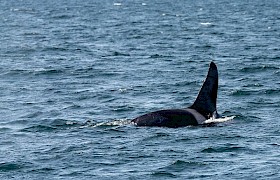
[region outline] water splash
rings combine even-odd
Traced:
[[[112,5],[116,6],[122,6],[122,3],[119,3],[117,2]]]
[[[80,128],[87,127],[100,127],[115,126],[120,126],[131,125],[132,123],[130,119],[119,119],[121,120],[116,120],[107,122],[97,123],[91,121],[87,121],[84,126],[83,126]]]
[[[235,118],[235,116],[232,116],[228,117],[224,117],[215,119],[217,118],[211,118],[206,120],[203,124],[219,123],[221,123],[229,121]]]
[[[213,24],[209,22],[203,22],[199,24],[202,24],[200,25],[207,26],[211,26]]]

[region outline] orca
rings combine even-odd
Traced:
[[[202,125],[207,119],[212,118],[218,118],[221,116],[217,112],[216,104],[217,100],[218,82],[218,72],[216,64],[211,61],[207,76],[200,90],[196,99],[193,104],[189,107],[181,109],[173,109],[161,110],[153,112],[147,113],[130,121],[137,126],[147,126],[166,127],[175,128],[187,126],[191,126]]]

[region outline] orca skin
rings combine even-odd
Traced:
[[[217,67],[214,62],[211,62],[210,65],[207,76],[205,80],[195,101],[190,107],[181,109],[173,109],[161,110],[142,115],[132,120],[133,123],[138,126],[147,126],[168,127],[174,128],[192,125],[193,126],[201,124],[205,121],[211,117],[215,118],[219,117],[216,106],[218,86],[218,72]]]

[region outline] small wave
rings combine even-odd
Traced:
[[[248,150],[248,149],[244,147],[234,146],[226,146],[222,147],[210,147],[202,150],[201,152],[206,153],[218,153],[231,152],[244,151]]]
[[[209,26],[214,25],[212,23],[208,22],[201,22],[203,23],[199,23],[204,26]]]
[[[32,74],[32,71],[27,69],[15,69],[11,70],[4,75],[6,75],[10,76],[17,75],[25,75]]]
[[[168,172],[181,172],[187,169],[195,169],[200,168],[206,165],[208,164],[206,164],[201,162],[191,161],[175,160],[177,161],[175,161],[170,164],[164,167],[160,168],[159,167],[159,172],[163,172],[161,171]]]
[[[121,52],[115,51],[114,53],[113,51],[113,56],[129,56],[131,55],[127,53],[123,53]]]
[[[245,90],[236,90],[231,93],[233,96],[241,96],[250,95],[254,92],[253,91]]]
[[[163,55],[155,54],[154,54],[149,57],[151,58],[158,58],[165,57]]]
[[[271,70],[279,70],[279,67],[277,67],[269,65],[259,65],[261,66],[257,66],[245,67],[241,69],[241,72],[250,73],[258,72],[262,71]]]
[[[268,89],[267,91],[266,89],[264,93],[270,95],[278,95],[280,93],[280,89]]]
[[[164,171],[160,171],[152,173],[152,176],[161,177],[172,178],[176,178],[177,176],[171,173]]]
[[[57,128],[61,128],[59,129],[66,128],[80,126],[81,126],[81,123],[80,123],[76,121],[67,120],[61,119],[55,119],[55,120],[51,122],[51,126]]]
[[[52,16],[52,18],[57,19],[70,19],[76,17],[72,14],[60,14]]]
[[[20,76],[27,75],[55,75],[60,74],[65,72],[63,70],[51,69],[46,69],[41,68],[37,69],[17,69],[11,70],[5,74],[8,75],[12,76],[15,75],[22,75]]]
[[[154,54],[150,55],[149,59],[150,58],[154,59],[161,58],[171,58],[172,56],[167,55]]]
[[[117,6],[122,6],[122,3],[115,3],[112,5]]]
[[[53,69],[38,69],[40,70],[36,70],[34,71],[35,75],[53,75],[60,74],[64,72],[63,70]]]
[[[170,166],[167,167],[179,168],[177,167],[193,167],[202,166],[206,164],[200,162],[190,161],[176,160],[178,161],[174,161]]]
[[[204,124],[219,123],[221,123],[229,121],[235,118],[235,116],[231,116],[229,117],[225,117],[214,119],[216,118],[211,118],[205,121]]]
[[[258,94],[276,95],[278,95],[280,91],[278,90],[280,89],[275,88],[277,89],[267,89],[259,91],[253,90],[249,90],[243,89],[235,90],[232,92],[230,93],[234,96],[244,96]]]
[[[119,105],[121,106],[111,108],[113,109],[113,111],[119,112],[123,112],[130,111],[134,108],[133,107],[124,105]]]
[[[7,127],[0,127],[0,133],[3,132],[7,132],[12,131],[12,129]]]
[[[6,132],[15,131],[19,131],[26,127],[26,124],[28,124],[28,122],[24,120],[15,120],[17,121],[13,121],[6,123],[1,123],[0,126],[0,132]]]
[[[268,145],[275,146],[279,146],[280,148],[280,144],[276,143],[272,143]]]
[[[42,50],[45,52],[64,52],[68,50],[67,48],[61,47],[49,46],[51,47],[46,47]]]
[[[243,86],[247,88],[254,87],[263,87],[264,85],[263,84],[255,83],[253,84],[247,84]]]
[[[42,168],[33,169],[31,170],[34,174],[34,172],[37,173],[47,173],[51,171],[54,171],[55,169],[47,167],[44,167]]]
[[[1,172],[5,171],[3,172],[18,170],[18,169],[22,169],[24,166],[20,164],[14,163],[1,163],[0,166],[0,172],[3,171]]]
[[[49,126],[43,125],[33,125],[35,126],[28,127],[21,130],[23,132],[50,132],[56,130],[57,128]]]
[[[96,123],[93,121],[87,121],[83,127],[82,125],[82,129],[84,127],[106,127],[110,126],[108,127],[115,126],[123,126],[132,124],[131,120],[129,119],[124,119],[120,120],[116,120],[108,122]]]
[[[169,137],[170,135],[166,133],[160,132],[161,133],[157,133],[150,135],[152,136],[145,137],[142,141],[144,142],[154,140],[161,139],[165,137]]]
[[[22,129],[19,131],[26,132],[51,132],[59,130],[63,130],[77,127],[81,127],[82,125],[81,123],[73,121],[60,119],[57,119],[53,121],[49,124],[47,125],[38,124],[40,125],[33,125]]]
[[[14,8],[10,9],[10,11],[17,12],[29,13],[32,14],[36,12],[36,10],[32,8],[28,8],[22,7],[20,8]]]

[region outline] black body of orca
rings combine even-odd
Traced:
[[[138,126],[148,126],[169,127],[174,128],[192,125],[199,125],[205,123],[203,122],[212,117],[217,119],[219,116],[217,112],[216,105],[217,94],[218,88],[218,72],[217,67],[214,62],[211,62],[207,76],[194,103],[190,107],[182,109],[173,109],[161,110],[149,113],[138,117],[132,120],[132,124],[133,123]]]

